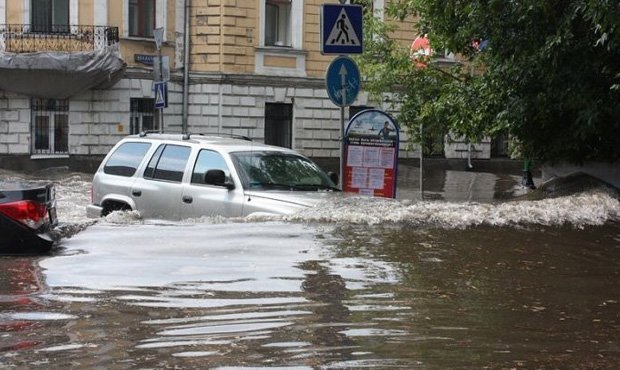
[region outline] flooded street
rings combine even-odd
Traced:
[[[114,213],[95,224],[85,218],[84,206],[90,201],[89,175],[64,172],[39,173],[34,176],[56,182],[59,219],[66,223],[67,236],[53,255],[33,257],[0,256],[0,365],[4,368],[218,368],[229,369],[274,368],[300,369],[391,368],[531,368],[612,369],[620,362],[620,204],[617,197],[596,189],[562,197],[537,200],[507,200],[523,193],[518,176],[458,171],[437,171],[428,179],[425,200],[420,202],[415,179],[417,168],[404,168],[400,174],[403,184],[396,200],[350,197],[287,217],[237,219],[205,218],[175,222],[143,220],[133,214]],[[26,176],[1,171],[1,176]]]

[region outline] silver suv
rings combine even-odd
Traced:
[[[336,174],[327,175],[312,161],[292,150],[253,142],[246,139],[184,134],[142,134],[124,138],[112,148],[99,167],[92,182],[92,203],[87,208],[87,216],[92,217],[104,216],[115,210],[137,210],[143,218],[182,219],[209,216],[240,217],[256,214],[289,214],[313,205],[334,195],[338,191]]]

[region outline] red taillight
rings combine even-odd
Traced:
[[[0,212],[15,220],[20,222],[34,229],[39,227],[47,220],[47,209],[45,204],[40,204],[30,200],[24,200],[15,202],[0,204]]]

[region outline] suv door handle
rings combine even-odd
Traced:
[[[184,203],[191,204],[193,202],[193,198],[190,196],[186,196],[188,195],[184,196],[183,195],[182,199]]]
[[[132,190],[132,195],[138,197],[140,197],[142,193],[141,190]]]

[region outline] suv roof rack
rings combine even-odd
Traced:
[[[149,134],[161,134],[165,133],[159,130],[145,130],[147,131],[143,131],[139,132],[139,137],[145,137]]]
[[[209,134],[185,132],[187,133],[173,132],[165,132],[158,130],[148,130],[139,132],[139,137],[145,137],[150,134],[173,134],[182,135],[182,140],[189,140],[192,135],[196,135],[204,137],[209,137],[207,136],[216,137],[227,137],[249,141],[254,141],[249,137],[244,135],[221,133]]]
[[[223,137],[221,136],[227,137],[244,140],[247,141],[254,141],[249,137],[244,135],[232,134],[220,133],[212,134],[194,133],[188,132],[183,134],[183,140],[188,140],[190,139],[192,135],[196,135],[205,137],[206,136],[219,137]]]

